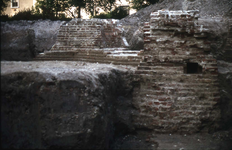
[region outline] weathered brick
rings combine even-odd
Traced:
[[[207,118],[210,120],[217,120],[216,116],[211,113],[213,108],[215,113],[220,113],[220,110],[216,106],[220,100],[217,75],[217,67],[216,60],[210,54],[205,52],[210,50],[207,30],[201,25],[196,25],[197,17],[198,16],[197,11],[188,11],[184,12],[180,11],[175,11],[160,10],[160,11],[151,13],[150,23],[144,23],[144,51],[140,54],[143,58],[138,69],[135,73],[140,76],[140,90],[133,96],[140,97],[140,101],[147,102],[150,104],[153,102],[153,106],[152,113],[155,114],[151,127],[154,131],[165,132],[177,131],[192,132],[196,132],[201,124],[201,119]],[[198,63],[194,73],[189,73],[184,70],[191,63]],[[147,107],[143,114],[150,116],[150,109]],[[137,121],[143,122],[141,126],[145,123],[149,123],[141,119],[139,114]],[[201,71],[197,71],[198,66],[201,66]]]

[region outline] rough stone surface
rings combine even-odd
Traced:
[[[117,67],[110,65],[89,64],[77,62],[24,62],[20,63],[16,62],[2,62],[1,85],[1,101],[1,148],[71,148],[76,149],[87,148],[94,149],[96,148],[105,149],[109,148],[115,134],[119,132],[124,134],[128,131],[133,129],[130,117],[132,111],[131,102],[132,80],[130,71],[122,67]]]
[[[140,50],[144,48],[144,33],[142,28],[138,28],[134,33],[132,36],[132,37],[129,43],[130,47],[130,49],[136,50]]]
[[[226,129],[231,128],[232,122],[232,85],[232,63],[230,63],[223,61],[218,61],[219,80],[220,86],[220,94],[221,106],[220,104],[221,110],[221,115],[222,123],[221,127],[222,129]]]
[[[56,21],[44,20],[32,21],[28,21],[20,20],[22,21],[17,21],[1,22],[1,60],[20,60],[22,61],[27,60],[31,60],[39,53],[50,50],[56,41],[56,37],[58,32],[58,30],[63,23],[66,23],[63,21]]]

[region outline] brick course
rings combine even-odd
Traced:
[[[91,19],[87,20],[81,19],[73,19],[73,20],[66,24],[61,26],[58,34],[56,44],[52,47],[52,51],[66,50],[70,50],[70,48],[74,49],[74,51],[76,47],[76,50],[82,48],[103,48],[122,47],[123,43],[121,33],[122,35],[122,31],[117,28],[116,25],[115,20],[110,19],[106,20],[100,19]]]
[[[91,19],[87,20],[83,19],[74,19],[68,23],[61,26],[57,37],[57,41],[51,49],[51,50],[41,54],[37,56],[34,60],[56,60],[79,61],[84,61],[96,63],[104,63],[122,65],[132,65],[137,66],[142,57],[137,55],[140,51],[132,51],[127,49],[128,44],[125,43],[125,39],[122,35],[122,29],[116,24],[117,20],[107,19]]]
[[[198,11],[188,11],[184,12],[180,11],[175,11],[160,10],[160,11],[151,13],[150,18],[151,16],[150,22],[146,22],[144,25],[144,52],[139,54],[142,56],[142,61],[138,67],[137,73],[137,80],[141,83],[135,88],[134,95],[134,104],[141,113],[134,115],[134,121],[137,128],[148,128],[158,132],[196,132],[203,129],[208,132],[207,125],[219,120],[220,112],[218,105],[220,100],[217,73],[217,62],[209,52],[210,50],[210,43],[207,39],[207,29],[201,25],[197,24]],[[193,63],[201,68],[200,73],[196,68],[194,73],[188,73],[189,67]]]

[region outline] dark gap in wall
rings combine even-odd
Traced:
[[[197,63],[187,63],[185,67],[184,68],[184,73],[191,74],[197,74],[202,73],[202,66],[201,66]]]

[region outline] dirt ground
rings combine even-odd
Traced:
[[[116,140],[112,148],[113,149],[139,149],[160,150],[232,150],[232,128],[231,130],[225,131],[219,131],[211,134],[205,133],[185,134],[156,134],[151,133],[150,136],[145,136],[143,132],[139,133],[135,135],[127,135],[123,137],[116,139]]]

